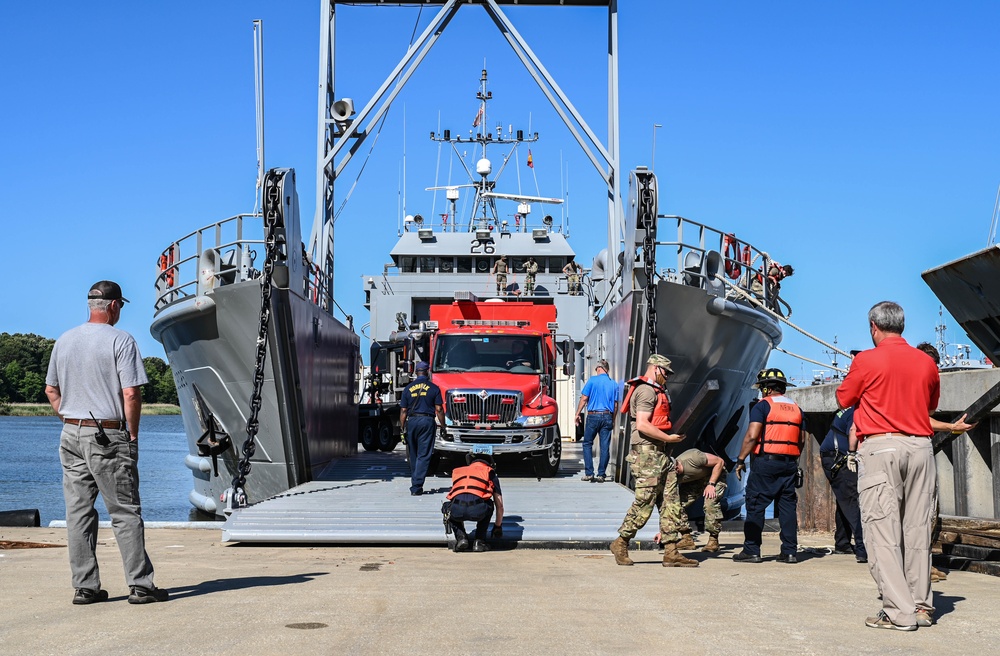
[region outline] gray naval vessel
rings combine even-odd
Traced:
[[[453,299],[457,290],[488,298],[495,291],[494,264],[502,253],[511,259],[511,292],[523,292],[518,276],[521,259],[533,256],[540,265],[533,299],[556,305],[563,349],[572,360],[556,383],[563,436],[573,435],[572,417],[579,391],[599,358],[611,361],[611,376],[621,383],[642,374],[651,351],[670,356],[675,373],[668,384],[676,430],[689,436],[681,448],[697,447],[731,459],[737,454],[754,393],[750,385],[781,338],[780,316],[789,312],[765,277],[771,263],[769,255],[736,236],[682,217],[659,214],[655,175],[642,167],[630,173],[628,198],[623,194],[618,123],[617,2],[610,0],[536,2],[565,8],[603,5],[608,12],[608,142],[601,143],[502,10],[503,0],[469,4],[455,0],[422,3],[441,7],[373,97],[356,113],[352,100],[333,94],[337,0],[322,0],[324,21],[321,30],[316,217],[309,242],[301,242],[294,170],[260,170],[262,211],[214,222],[169,244],[161,253],[156,279],[157,296],[152,334],[163,344],[177,384],[190,451],[185,461],[193,476],[192,506],[212,515],[270,498],[315,479],[330,462],[357,454],[359,393],[361,389],[360,339],[353,326],[332,316],[334,181],[383,117],[407,80],[460,8],[485,10],[532,75],[608,187],[607,244],[583,273],[580,289],[572,294],[563,267],[574,254],[564,228],[544,214],[539,226],[530,206],[559,200],[500,191],[485,147],[530,142],[535,137],[483,128],[472,139],[482,150],[467,187],[445,188],[453,209],[441,220],[410,217],[384,271],[363,277],[365,299],[371,313],[368,339],[387,339],[393,332],[418,324],[432,303]],[[615,481],[631,484],[624,458],[628,448],[628,420],[618,416],[614,433],[612,463]],[[456,223],[455,202],[464,188],[473,190],[476,209],[468,223]],[[731,477],[725,512],[736,515],[743,501],[743,486]],[[382,1],[351,0],[350,4],[384,6]],[[311,495],[310,508],[330,501]],[[514,215],[497,206],[515,202]],[[453,141],[447,131],[434,139]]]

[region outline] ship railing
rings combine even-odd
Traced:
[[[422,218],[420,223],[410,220],[403,220],[403,232],[417,233],[421,230],[429,230],[434,233],[474,233],[478,230],[487,230],[498,236],[502,233],[531,233],[535,230],[545,230],[552,233],[563,233],[561,226],[534,220],[529,222],[522,218],[501,219],[499,223],[491,219],[486,222],[484,228],[474,219],[471,223],[467,217],[459,223],[455,224],[450,216],[446,220],[443,215],[434,220]]]
[[[676,215],[659,215],[657,229],[659,250],[672,250],[676,260],[676,268],[668,268],[666,276],[674,282],[700,287],[719,296],[725,296],[735,301],[757,303],[786,317],[790,316],[791,308],[779,295],[775,286],[768,281],[767,272],[772,264],[777,264],[770,255],[732,233],[727,233],[690,219]],[[672,229],[677,239],[669,241],[663,239]],[[662,265],[669,260],[657,255],[656,264]]]
[[[190,233],[171,243],[157,258],[155,286],[156,292],[154,311],[158,311],[170,305],[194,296],[202,295],[218,287],[258,279],[262,273],[255,265],[262,268],[265,251],[263,217],[259,214],[238,214]],[[329,286],[329,275],[319,266],[304,258],[304,279],[299,294],[326,309]]]

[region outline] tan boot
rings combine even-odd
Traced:
[[[665,546],[662,566],[667,567],[698,567],[698,561],[686,558],[679,552],[676,543],[670,543]]]
[[[696,549],[696,545],[690,533],[685,533],[677,544],[677,548],[680,550],[691,550]]]
[[[714,553],[719,551],[720,547],[717,535],[710,535],[710,537],[707,544],[702,548],[701,552],[709,552]]]
[[[634,565],[634,561],[629,557],[628,550],[628,541],[627,541],[621,537],[619,537],[610,544],[610,549],[614,556],[616,564],[626,566]]]
[[[943,581],[947,579],[947,575],[943,572],[932,566],[931,571],[930,577],[932,583],[935,582]]]

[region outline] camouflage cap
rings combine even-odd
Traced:
[[[673,374],[674,372],[671,366],[671,360],[664,356],[659,354],[651,354],[647,361],[647,364],[664,368],[668,373]]]

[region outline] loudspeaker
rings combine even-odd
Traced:
[[[354,113],[354,106],[352,98],[345,98],[334,102],[331,108],[331,118],[339,122],[347,121]]]

